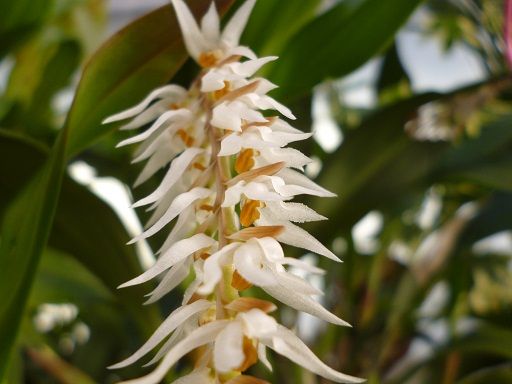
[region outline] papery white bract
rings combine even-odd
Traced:
[[[336,261],[341,261],[314,237],[294,224],[327,219],[304,205],[290,202],[295,196],[304,194],[321,197],[335,196],[306,177],[301,170],[311,160],[299,151],[285,146],[312,136],[294,128],[282,118],[295,119],[291,111],[268,95],[277,86],[265,79],[253,77],[259,69],[278,57],[257,58],[250,49],[239,45],[239,39],[256,0],[248,0],[239,8],[221,32],[219,16],[213,2],[199,24],[182,0],[172,0],[185,44],[190,54],[203,69],[189,89],[169,84],[153,91],[137,105],[106,119],[105,123],[131,119],[121,128],[127,130],[143,128],[141,132],[121,142],[119,146],[138,144],[134,162],[147,162],[136,181],[136,186],[145,182],[161,169],[166,168],[163,178],[155,190],[135,203],[134,207],[144,207],[153,212],[144,231],[129,243],[134,243],[164,231],[169,231],[155,264],[143,273],[120,286],[124,288],[159,278],[158,286],[148,295],[147,304],[154,303],[179,285],[192,273],[194,278],[185,291],[182,306],[172,312],[144,345],[131,356],[109,368],[122,368],[140,360],[160,344],[160,349],[148,364],[161,363],[147,376],[124,383],[158,384],[174,364],[186,354],[198,348],[202,351],[194,371],[174,383],[229,383],[258,361],[271,368],[265,352],[268,347],[317,374],[336,382],[357,383],[363,380],[333,370],[318,359],[291,331],[280,325],[268,313],[276,308],[272,303],[243,295],[243,291],[252,286],[258,287],[282,303],[337,325],[350,326],[315,300],[322,292],[286,269],[290,266],[308,273],[321,275],[324,271],[295,258],[285,257],[281,243],[303,248]]]

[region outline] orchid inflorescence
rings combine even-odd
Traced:
[[[148,206],[153,212],[144,232],[131,241],[138,242],[155,234],[177,219],[158,253],[159,257],[153,266],[121,287],[137,285],[158,277],[159,284],[148,296],[147,304],[154,303],[179,285],[193,272],[194,280],[185,291],[182,306],[173,311],[143,346],[132,355],[110,368],[122,368],[134,363],[161,344],[160,349],[148,365],[159,362],[157,368],[146,376],[125,383],[158,384],[178,360],[193,350],[197,350],[198,359],[192,372],[174,383],[266,383],[243,373],[259,360],[271,370],[266,354],[267,347],[315,373],[335,382],[359,383],[363,380],[333,370],[316,357],[294,333],[278,323],[269,313],[277,308],[274,304],[265,300],[240,295],[249,287],[256,286],[286,305],[338,325],[349,325],[327,310],[313,298],[322,293],[302,278],[288,272],[286,265],[314,274],[322,274],[322,270],[296,258],[285,257],[280,243],[298,247],[338,261],[337,257],[307,232],[293,224],[326,219],[303,204],[288,202],[296,195],[305,194],[328,198],[335,195],[310,180],[301,172],[310,159],[299,151],[284,146],[311,136],[292,127],[280,117],[261,112],[273,110],[291,120],[296,119],[289,109],[266,94],[277,86],[265,79],[253,76],[262,67],[277,57],[258,58],[249,48],[239,45],[239,39],[256,0],[248,0],[236,11],[221,33],[219,17],[214,2],[198,25],[183,0],[172,0],[187,50],[202,69],[189,89],[176,85],[166,85],[153,91],[138,105],[106,119],[105,123],[131,119],[122,129],[131,131],[152,123],[145,131],[121,142],[119,146],[140,143],[133,162],[147,161],[134,185],[140,185],[169,164],[163,180],[153,193],[134,204],[135,207]]]

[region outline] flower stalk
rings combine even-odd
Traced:
[[[265,383],[246,374],[247,369],[259,362],[271,369],[266,353],[267,347],[313,372],[335,382],[360,383],[361,379],[335,371],[320,361],[294,333],[282,326],[270,315],[277,307],[271,302],[248,296],[245,291],[250,287],[260,288],[281,303],[338,325],[349,325],[316,302],[315,296],[322,293],[306,280],[289,272],[286,267],[291,266],[315,275],[325,272],[301,260],[284,256],[281,243],[305,249],[336,261],[341,260],[296,223],[326,219],[303,204],[290,202],[294,196],[304,194],[322,197],[336,196],[305,177],[302,171],[309,158],[287,144],[309,138],[311,134],[294,129],[285,119],[295,119],[291,111],[268,95],[276,86],[264,78],[254,77],[258,70],[277,57],[258,58],[248,47],[239,45],[239,40],[255,1],[247,0],[237,11],[222,32],[214,2],[198,24],[182,0],[172,0],[188,52],[203,69],[188,90],[171,84],[153,91],[138,105],[108,118],[105,123],[130,119],[121,129],[130,130],[148,127],[118,145],[140,144],[133,162],[146,162],[135,184],[142,184],[162,169],[167,169],[161,183],[153,193],[135,203],[135,207],[148,206],[153,213],[144,232],[130,242],[140,241],[164,230],[168,234],[155,264],[141,275],[123,284],[122,288],[156,279],[159,285],[148,295],[147,304],[154,303],[180,285],[193,270],[195,279],[185,290],[182,305],[171,313],[145,344],[131,356],[109,368],[122,368],[134,363],[159,346],[159,350],[148,364],[159,364],[149,375],[123,383],[142,384],[157,384],[180,358],[193,351],[198,357],[193,371],[175,383]]]

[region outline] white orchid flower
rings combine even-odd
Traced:
[[[240,45],[239,40],[256,0],[249,0],[240,6],[222,31],[214,1],[198,24],[183,0],[172,0],[187,51],[203,68],[188,90],[176,85],[166,85],[156,89],[135,106],[105,119],[104,124],[128,120],[120,129],[141,131],[120,142],[118,146],[135,145],[133,163],[145,163],[135,181],[135,187],[162,173],[163,177],[154,190],[133,204],[134,208],[143,207],[152,213],[141,234],[130,240],[131,244],[157,234],[165,233],[165,240],[156,253],[157,259],[153,266],[119,287],[125,288],[155,280],[156,284],[147,295],[146,305],[153,304],[181,285],[184,289],[182,305],[171,313],[149,339],[132,355],[109,368],[122,368],[140,361],[158,346],[158,350],[145,366],[159,363],[153,372],[141,378],[124,382],[135,384],[157,384],[178,359],[199,347],[201,352],[193,371],[173,383],[178,384],[237,384],[262,381],[243,373],[258,360],[271,370],[266,354],[267,347],[333,382],[358,383],[362,380],[333,370],[318,359],[295,335],[266,313],[276,309],[275,304],[240,294],[251,286],[257,287],[284,304],[334,324],[344,326],[350,325],[324,308],[315,298],[323,293],[303,278],[289,272],[287,268],[311,274],[324,274],[322,270],[295,258],[286,257],[281,244],[287,244],[313,252],[339,262],[337,256],[296,224],[327,219],[304,205],[290,201],[296,196],[304,194],[321,197],[336,196],[309,179],[301,172],[311,159],[287,145],[310,138],[311,134],[296,129],[282,118],[296,119],[291,111],[268,94],[278,86],[256,74],[261,67],[278,58],[274,56],[259,58],[248,48]],[[269,115],[271,109],[284,118]]]
[[[197,347],[213,343],[213,367],[217,372],[224,373],[235,371],[246,365],[253,363],[256,356],[265,361],[265,347],[269,348],[293,361],[306,367],[311,371],[329,380],[339,383],[360,383],[364,380],[338,372],[329,367],[316,357],[306,345],[292,332],[277,323],[275,319],[260,310],[255,308],[238,314],[233,320],[220,320],[209,323],[196,329],[169,350],[157,368],[149,374],[138,379],[125,381],[120,384],[157,384],[162,380],[168,370],[183,356]],[[257,348],[260,344],[264,348]]]
[[[204,16],[201,22],[201,26],[198,25],[194,17],[186,5],[182,0],[172,0],[173,5],[182,31],[185,44],[190,55],[202,66],[209,67],[221,60],[232,55],[239,55],[251,58],[255,58],[254,54],[249,48],[239,46],[239,40],[256,0],[247,0],[238,10],[227,24],[222,32],[220,30],[220,19],[213,1],[208,11]]]
[[[196,292],[202,295],[209,295],[223,277],[223,266],[232,265],[237,273],[249,283],[262,288],[272,296],[295,309],[306,312],[329,322],[339,325],[349,326],[349,324],[335,316],[320,305],[312,296],[323,293],[312,286],[306,281],[286,271],[283,265],[289,265],[310,273],[323,274],[324,271],[295,258],[285,257],[281,245],[274,239],[269,237],[261,238],[254,238],[244,243],[232,243],[213,254],[205,261],[203,272],[203,282]]]
[[[173,84],[160,87],[151,92],[147,97],[138,104],[126,110],[111,116],[104,120],[103,119],[103,124],[111,123],[131,118],[135,118],[128,124],[124,125],[121,129],[136,129],[154,120],[167,110],[169,110],[171,105],[181,103],[187,95],[187,91],[182,87]],[[151,105],[154,101],[159,101],[156,103]]]
[[[201,92],[214,92],[225,88],[227,82],[230,86],[230,90],[235,90],[247,85],[250,82],[246,79],[252,76],[266,64],[277,59],[277,56],[268,56],[270,57],[258,58],[246,61],[242,63],[238,62],[233,63],[229,63],[219,68],[214,68],[205,74],[201,80]],[[260,92],[265,93],[276,87],[272,84],[271,86],[266,88],[260,87],[257,88]],[[262,78],[258,81],[264,81]]]

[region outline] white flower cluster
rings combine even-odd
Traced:
[[[203,69],[188,90],[173,84],[153,90],[139,105],[106,119],[106,123],[131,119],[122,129],[131,130],[152,124],[142,132],[120,143],[124,145],[139,143],[134,162],[147,161],[135,184],[142,184],[163,167],[168,167],[163,180],[153,193],[137,202],[135,207],[148,206],[153,212],[145,231],[131,242],[150,237],[175,222],[166,240],[158,252],[159,258],[151,268],[120,287],[140,284],[158,277],[160,282],[149,295],[147,303],[153,303],[175,288],[193,272],[194,280],[186,289],[181,307],[172,312],[146,343],[130,357],[111,368],[122,368],[137,361],[159,345],[160,349],[149,364],[161,362],[150,375],[124,383],[151,384],[160,383],[169,369],[182,357],[193,350],[199,351],[194,371],[175,383],[265,383],[243,373],[259,360],[271,369],[265,353],[268,347],[317,374],[336,382],[358,383],[363,380],[334,371],[318,359],[294,333],[279,324],[268,313],[276,308],[268,301],[241,295],[248,287],[256,286],[284,304],[338,325],[349,325],[321,306],[312,296],[322,294],[305,280],[287,272],[287,265],[317,274],[323,271],[297,259],[285,257],[280,243],[296,246],[339,261],[337,257],[308,233],[294,224],[326,219],[303,204],[288,202],[300,193],[329,198],[334,195],[307,178],[301,170],[311,160],[296,149],[284,148],[288,144],[312,136],[294,128],[281,118],[261,111],[273,110],[289,119],[295,119],[290,110],[266,94],[277,86],[267,80],[253,76],[261,67],[277,57],[258,58],[248,47],[239,46],[239,40],[255,1],[247,0],[237,11],[221,33],[218,13],[213,2],[199,26],[183,0],[172,0],[188,51]]]

